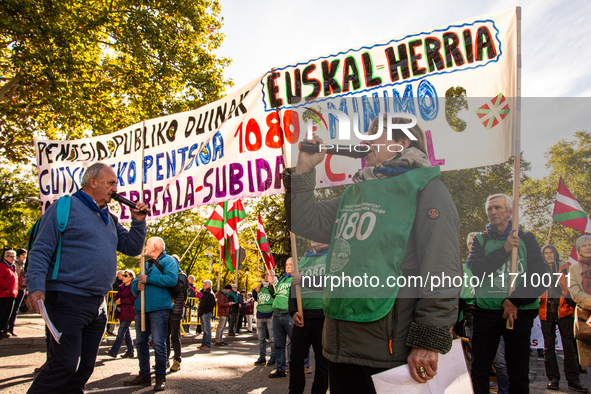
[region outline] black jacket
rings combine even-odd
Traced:
[[[202,290],[202,297],[199,303],[198,310],[198,316],[200,317],[204,314],[208,313],[213,312],[215,305],[216,300],[214,296],[211,292],[211,288],[206,290]]]

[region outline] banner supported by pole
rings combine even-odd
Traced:
[[[295,235],[290,229],[290,239],[292,256],[292,266],[291,275],[296,277],[299,273],[298,266],[297,245]],[[297,307],[299,314],[300,312],[302,322],[303,324],[303,310],[301,294],[301,287],[299,283],[295,285]],[[287,157],[285,149],[285,145],[286,141],[284,140],[281,146],[283,163],[283,167],[285,168],[287,161]],[[281,123],[281,113],[279,109],[275,109],[278,117],[279,123]]]
[[[518,236],[519,226],[519,198],[520,176],[520,157],[521,153],[520,148],[521,107],[521,22],[522,16],[521,11],[521,7],[516,7],[516,71],[515,69],[516,76],[515,80],[516,84],[515,111],[514,122],[513,126],[514,130],[513,134],[514,138],[513,145],[514,169],[513,196],[513,213],[512,217],[513,225],[513,229]],[[510,273],[514,275],[517,273],[517,263],[518,247],[514,247],[512,251],[510,267]],[[515,289],[515,280],[512,280],[509,291],[510,296]],[[513,323],[507,320],[506,329],[513,329]]]
[[[145,330],[145,290],[140,291],[141,302],[141,331],[144,332]],[[141,257],[140,262],[140,275],[145,275],[145,247],[143,248]],[[140,198],[143,204],[144,198],[144,184],[143,177],[140,175]],[[142,144],[142,150],[140,170],[140,174],[144,173],[144,144]],[[145,141],[145,134],[146,130],[145,127],[145,122],[143,122],[142,131],[142,141]]]

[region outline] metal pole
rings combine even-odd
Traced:
[[[220,253],[219,268],[218,273],[217,288],[218,293],[220,290],[221,272],[221,268],[222,254],[223,252],[221,244],[220,247]]]
[[[290,231],[290,240],[292,252],[292,270],[291,275],[294,276],[298,275],[299,271],[298,268],[297,245],[295,235],[294,233]],[[302,322],[304,321],[303,316],[303,310],[301,294],[301,287],[298,283],[295,287],[297,308],[301,316]],[[282,155],[284,167],[284,169],[287,162],[286,147],[285,149],[286,140],[284,139],[281,146]],[[278,122],[281,123],[281,118],[280,113],[277,108],[276,111],[278,118]],[[274,71],[274,68],[271,70]]]

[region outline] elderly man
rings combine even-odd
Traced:
[[[254,365],[263,365],[272,366],[276,364],[273,325],[273,305],[275,298],[274,280],[276,280],[272,270],[265,272],[264,280],[257,286],[253,292],[253,297],[257,304],[256,311],[257,309],[256,317],[257,333],[259,341],[259,358],[255,361]],[[271,347],[270,359],[267,364],[266,358],[267,336],[269,339],[269,343]]]
[[[101,339],[107,322],[106,308],[104,297],[112,288],[117,269],[117,251],[133,257],[141,253],[146,233],[145,214],[140,212],[147,206],[138,202],[132,213],[132,223],[129,231],[124,228],[109,211],[107,204],[111,201],[111,195],[117,191],[117,176],[111,167],[102,163],[95,163],[85,170],[81,182],[82,188],[71,196],[67,226],[62,233],[58,226],[58,203],[52,204],[46,211],[40,223],[35,243],[29,252],[26,280],[29,291],[27,302],[28,308],[38,313],[38,300],[44,301],[49,317],[62,335],[58,343],[51,337],[49,351],[53,357],[37,377],[30,388],[29,393],[83,392],[85,384],[92,374]],[[56,264],[56,251],[61,240],[60,265]]]
[[[273,303],[273,332],[275,344],[275,351],[277,363],[277,369],[273,372],[269,374],[269,378],[275,378],[286,377],[286,371],[289,370],[291,340],[294,322],[289,313],[289,308],[288,301],[292,282],[291,269],[291,258],[286,259],[285,275],[279,280],[276,286],[277,291]]]
[[[540,284],[537,288],[530,278],[537,274],[541,279],[547,270],[540,252],[540,248],[533,233],[520,231],[517,235],[517,230],[512,228],[512,200],[504,194],[496,194],[488,197],[485,207],[490,222],[486,227],[486,231],[475,236],[467,264],[474,276],[485,279],[475,290],[475,298],[473,306],[472,375],[473,386],[476,394],[489,394],[489,378],[491,365],[495,357],[501,335],[504,339],[506,347],[505,355],[509,377],[509,393],[529,393],[529,342],[531,329],[539,307],[538,296],[546,290]],[[518,247],[517,272],[520,276],[510,275],[511,253],[514,247]],[[514,279],[516,287],[513,293],[509,294],[510,284]],[[512,330],[507,328],[507,321],[514,326]]]
[[[457,319],[458,289],[451,286],[421,287],[420,282],[429,276],[461,276],[461,262],[459,250],[459,220],[455,204],[439,177],[439,169],[431,167],[426,151],[424,134],[418,125],[405,130],[386,131],[389,114],[385,114],[381,122],[377,117],[369,127],[370,140],[363,143],[369,148],[365,167],[353,176],[353,182],[339,198],[316,203],[314,191],[316,184],[315,167],[324,160],[325,152],[307,153],[300,151],[295,171],[287,170],[282,174],[286,190],[285,201],[288,224],[293,232],[306,238],[329,244],[326,272],[333,277],[374,277],[380,282],[366,287],[351,287],[344,284],[325,288],[324,305],[323,353],[329,362],[329,386],[331,394],[376,392],[370,375],[408,363],[412,377],[418,382],[425,383],[436,374],[439,353],[448,353],[452,344],[451,328]],[[386,286],[388,277],[408,277],[420,280],[411,284]],[[307,142],[314,144],[323,143],[317,136]],[[394,118],[394,124],[405,123]],[[413,140],[407,134],[412,133]]]
[[[215,346],[223,346],[228,343],[223,341],[223,332],[228,321],[230,313],[230,308],[232,304],[229,300],[228,296],[232,288],[231,284],[227,284],[222,290],[217,292],[217,312],[219,320],[216,330],[216,339]]]
[[[137,299],[135,303],[136,317],[135,321],[137,350],[140,369],[138,377],[123,383],[127,386],[151,386],[149,346],[150,334],[152,337],[153,347],[155,355],[155,366],[156,380],[154,391],[165,391],[167,352],[166,343],[169,314],[174,310],[171,296],[167,289],[175,286],[178,280],[179,266],[176,260],[165,253],[165,244],[161,237],[152,237],[146,242],[145,255],[150,258],[146,262],[145,275],[140,275],[132,282],[131,289],[133,295],[138,296],[141,291],[145,291],[145,331],[141,331],[141,298]]]
[[[201,322],[202,330],[203,332],[202,343],[197,349],[204,350],[210,350],[212,340],[211,321],[216,301],[215,296],[211,293],[212,281],[210,280],[204,280],[203,284],[202,295],[198,309],[198,316]]]

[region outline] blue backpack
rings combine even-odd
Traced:
[[[58,198],[56,211],[58,226],[60,234],[56,255],[55,263],[52,275],[53,280],[57,279],[61,257],[61,237],[66,228],[69,218],[71,197],[68,195]],[[37,235],[40,222],[42,218],[41,216],[31,228],[29,233],[28,250],[30,251],[33,245]]]

